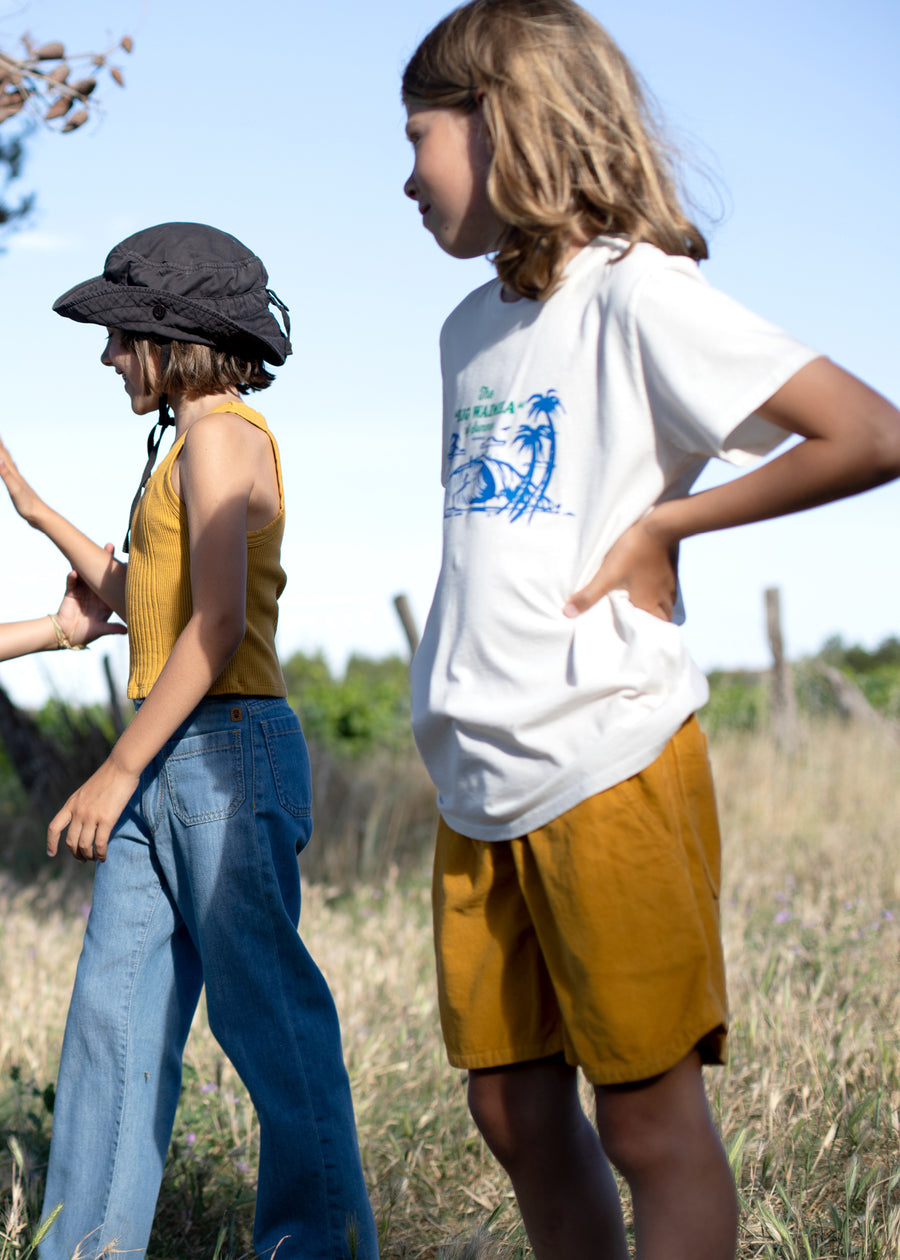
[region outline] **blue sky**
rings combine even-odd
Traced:
[[[289,501],[280,638],[281,653],[322,648],[338,668],[352,650],[378,655],[405,648],[390,600],[404,590],[423,623],[440,557],[440,383],[436,342],[441,322],[461,297],[490,274],[486,261],[459,263],[440,254],[401,191],[410,163],[397,87],[404,60],[447,6],[434,0],[395,0],[391,4],[168,0],[0,1],[0,47],[9,48],[22,32],[94,51],[131,32],[135,52],[119,58],[128,87],[103,82],[96,121],[71,136],[35,135],[21,186],[38,191],[38,211],[0,257],[4,305],[2,434],[22,468],[48,500],[99,541],[121,542],[127,510],[142,466],[146,421],[132,416],[116,377],[99,367],[101,331],[60,320],[49,309],[58,293],[100,270],[109,247],[141,226],[172,219],[209,221],[244,239],[266,261],[272,285],[291,308],[295,353],[261,404],[280,442]],[[688,175],[701,204],[715,211],[707,278],[898,400],[900,377],[895,307],[900,271],[895,237],[900,143],[900,10],[894,0],[762,0],[753,6],[710,0],[635,0],[606,7],[587,5],[606,24],[647,80],[692,166],[712,172],[716,195],[701,174]],[[894,486],[799,517],[688,541],[681,556],[688,640],[701,667],[765,665],[762,589],[781,585],[788,651],[794,656],[816,650],[830,633],[871,645],[900,628],[897,586],[900,488]],[[53,550],[0,500],[4,620],[55,608],[65,569]],[[101,651],[3,664],[0,681],[20,702],[39,701],[50,687],[72,698],[102,694]],[[111,646],[116,672],[125,678],[124,644]]]

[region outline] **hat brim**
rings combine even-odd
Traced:
[[[242,302],[240,295],[228,299],[229,313],[188,297],[139,285],[132,286],[112,283],[101,275],[78,284],[57,299],[52,308],[56,313],[79,322],[101,325],[165,340],[176,340],[239,352],[280,367],[291,352],[290,342],[270,311],[260,312],[258,299]]]

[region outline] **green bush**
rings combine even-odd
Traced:
[[[721,732],[751,732],[759,730],[768,718],[769,706],[769,691],[764,679],[756,672],[739,672],[713,671],[708,677],[711,697],[699,716],[707,735],[714,736]]]
[[[874,650],[868,650],[858,645],[845,645],[838,635],[827,640],[817,658],[840,670],[863,694],[871,706],[882,715],[900,720],[900,638],[893,636],[886,638]]]
[[[819,655],[826,663],[851,671],[855,674],[862,674],[880,671],[883,667],[900,669],[900,638],[893,636],[886,638],[876,649],[868,650],[858,645],[845,645],[839,636],[832,636],[824,643]]]
[[[351,657],[342,678],[334,678],[321,652],[311,656],[298,652],[283,665],[289,701],[299,714],[309,744],[343,757],[358,758],[377,751],[396,753],[413,752],[413,743],[409,724],[410,708],[408,666],[401,658],[394,656],[376,660],[360,656]]]
[[[74,706],[57,698],[50,698],[34,716],[38,728],[41,734],[53,742],[61,754],[70,754],[89,739],[99,752],[103,751],[101,741],[105,741],[111,747],[117,736],[108,710],[102,705]]]

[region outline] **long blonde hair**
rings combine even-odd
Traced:
[[[673,167],[634,69],[603,27],[572,0],[471,0],[445,17],[424,39],[406,66],[401,87],[406,105],[482,111],[493,149],[487,192],[496,215],[506,226],[494,260],[500,279],[520,296],[544,299],[558,287],[570,244],[602,234],[624,235],[631,244],[646,240],[669,254],[701,259],[709,256],[705,238],[681,207]]]

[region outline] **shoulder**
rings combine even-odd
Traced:
[[[262,416],[238,403],[234,408],[230,406],[213,409],[194,421],[185,435],[184,450],[186,454],[200,450],[208,451],[222,448],[233,451],[263,447],[267,449],[272,440]]]
[[[457,329],[466,327],[473,319],[483,317],[500,299],[501,282],[495,277],[469,293],[448,315],[441,329],[441,341],[452,337]]]
[[[265,427],[259,427],[237,412],[230,410],[213,410],[201,416],[192,423],[186,433],[180,462],[183,478],[194,484],[201,482],[236,487],[253,484],[262,463],[271,458],[272,439]]]
[[[696,261],[684,256],[667,254],[652,244],[641,242],[628,249],[626,240],[620,238],[600,237],[584,248],[583,257],[577,260],[581,265],[575,274],[575,279],[596,293],[598,299],[615,313],[632,311],[645,294],[657,290],[683,292],[691,288],[709,289]]]

